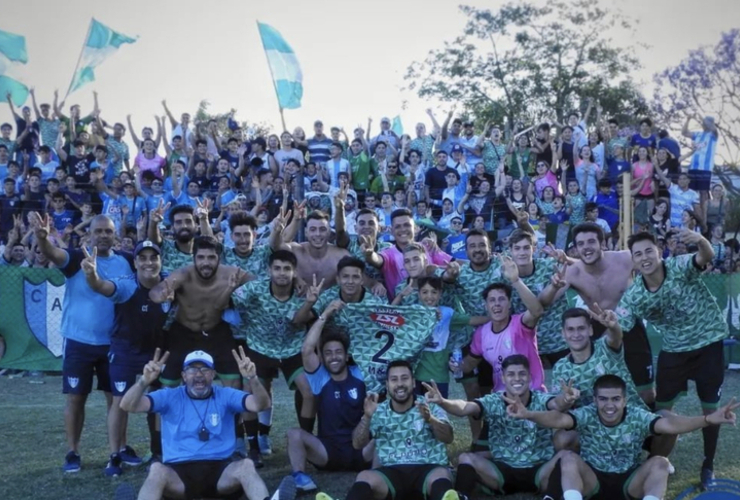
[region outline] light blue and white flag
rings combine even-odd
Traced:
[[[78,89],[86,84],[95,80],[94,70],[105,60],[119,49],[121,45],[134,43],[136,39],[115,31],[92,18],[87,38],[83,46],[82,52],[69,89],[68,94]]]
[[[258,22],[258,27],[274,83],[280,109],[295,109],[300,107],[303,93],[302,74],[300,66],[293,50],[278,31],[266,24]]]
[[[28,58],[25,37],[23,36],[0,30],[0,99],[4,100],[5,96],[9,93],[13,102],[17,106],[21,106],[26,100],[28,96],[28,87],[17,79],[19,75],[19,69],[28,62]]]
[[[400,115],[397,115],[393,118],[391,130],[397,135],[400,137],[403,133],[403,127]]]

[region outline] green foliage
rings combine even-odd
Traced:
[[[199,104],[198,109],[194,116],[194,122],[199,126],[204,126],[211,120],[216,120],[219,136],[227,136],[231,134],[228,128],[228,120],[234,116],[237,110],[233,108],[227,113],[213,113],[209,112],[210,103],[206,100],[202,100]],[[245,137],[254,137],[261,136],[266,138],[271,132],[271,126],[264,122],[254,122],[242,121],[238,123],[245,133]]]
[[[490,121],[501,123],[505,116],[511,124],[517,121],[532,123],[542,119],[555,119],[562,124],[570,111],[584,106],[588,98],[599,99],[606,114],[619,118],[630,118],[647,113],[647,105],[629,76],[630,71],[641,66],[632,47],[615,47],[606,35],[611,29],[630,30],[634,22],[614,9],[607,10],[588,0],[550,1],[544,8],[523,0],[506,3],[497,11],[461,6],[461,11],[469,17],[463,33],[452,41],[446,41],[442,48],[431,50],[424,61],[411,64],[405,76],[409,89],[417,92],[420,97],[462,103],[467,113],[480,122]]]

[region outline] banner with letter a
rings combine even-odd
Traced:
[[[5,340],[6,351],[0,362],[0,367],[26,370],[61,371],[61,361],[63,341],[61,334],[61,325],[65,287],[65,280],[60,271],[53,269],[37,269],[2,266],[0,270],[0,335]]]

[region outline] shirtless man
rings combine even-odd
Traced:
[[[596,313],[600,310],[615,310],[622,296],[632,281],[633,262],[629,251],[603,251],[604,235],[603,230],[594,223],[586,222],[578,225],[573,229],[573,237],[580,260],[569,259],[562,251],[548,250],[549,254],[562,262],[571,261],[566,269],[565,280],[579,295],[587,306]],[[625,360],[639,394],[648,406],[654,405],[655,395],[652,355],[646,332],[642,321],[635,321],[634,329],[624,333],[624,344]],[[605,332],[605,328],[600,322],[593,322],[594,338],[598,338]]]
[[[307,242],[301,243],[284,243],[282,236],[287,217],[280,215],[276,217],[274,231],[280,234],[278,241],[279,249],[288,250],[295,254],[298,262],[297,275],[304,283],[310,283],[315,278],[327,288],[336,284],[337,265],[340,259],[350,255],[348,251],[328,243],[331,232],[329,215],[318,210],[311,213],[306,219],[306,227],[305,234]]]
[[[219,265],[222,246],[214,237],[202,236],[194,238],[193,249],[193,265],[177,269],[151,290],[149,296],[156,304],[176,300],[177,306],[175,321],[170,328],[167,337],[170,360],[162,373],[162,384],[173,386],[180,384],[180,370],[186,355],[194,350],[202,350],[210,353],[214,358],[216,371],[225,386],[240,388],[241,380],[239,369],[231,353],[236,347],[229,325],[221,319],[223,311],[228,308],[232,292],[254,277],[238,267]]]

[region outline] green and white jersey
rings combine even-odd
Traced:
[[[321,292],[318,299],[313,308],[313,309],[317,316],[322,314],[329,304],[335,300],[341,299],[340,288],[337,284]],[[387,305],[387,299],[385,298],[376,296],[368,288],[363,288],[363,293],[359,302],[360,304],[381,305]],[[348,327],[352,325],[342,323],[342,318],[335,314],[331,319],[334,322],[339,326]]]
[[[581,447],[580,455],[590,466],[600,471],[608,473],[623,473],[636,466],[640,465],[642,461],[642,446],[645,439],[654,433],[654,423],[662,417],[636,406],[629,404],[625,407],[623,420],[617,425],[609,427],[603,424],[599,418],[596,406],[593,404],[568,412],[574,419],[575,429],[578,433]]]
[[[186,267],[189,265],[193,264],[193,254],[183,252],[178,249],[174,240],[163,239],[161,247],[161,252],[162,271],[170,273],[178,269]]]
[[[608,346],[606,335],[593,342],[591,346],[592,353],[588,360],[582,363],[575,363],[570,355],[561,359],[554,365],[552,373],[552,393],[560,393],[560,381],[573,381],[573,387],[580,391],[580,397],[573,407],[582,407],[593,403],[593,384],[600,376],[608,374],[619,376],[627,385],[627,394],[628,402],[646,410],[647,407],[640,397],[624,360],[624,347],[622,346],[619,351],[615,351]]]
[[[271,292],[270,279],[250,281],[239,288],[232,294],[232,300],[241,320],[241,324],[237,329],[231,328],[240,336],[245,337],[248,347],[272,359],[285,359],[300,353],[305,334],[305,327],[296,327],[291,321],[304,302],[294,291],[290,299],[284,302],[277,300]]]
[[[237,255],[233,248],[224,247],[221,258],[221,262],[226,265],[238,267],[254,275],[258,279],[262,279],[268,276],[268,267],[269,269],[268,259],[272,251],[268,244],[260,246],[254,246],[248,257],[241,257]]]
[[[550,460],[554,454],[551,429],[542,427],[529,420],[513,419],[507,415],[507,404],[502,397],[502,393],[491,393],[475,401],[481,408],[482,412],[481,416],[486,419],[490,429],[488,435],[489,447],[494,461],[499,461],[515,468],[523,468],[532,467]],[[526,408],[531,411],[548,411],[547,404],[554,395],[537,391],[530,391],[530,398]]]
[[[539,354],[547,354],[569,349],[561,333],[562,317],[563,312],[568,308],[566,296],[565,293],[547,308],[536,327]],[[557,271],[557,260],[549,258],[538,258],[533,261],[534,270],[531,275],[519,278],[536,297],[550,284],[551,278]],[[512,294],[512,314],[523,314],[527,309],[518,293],[514,290]]]
[[[370,427],[371,434],[375,441],[376,450],[381,466],[405,465],[410,464],[424,464],[447,465],[448,461],[447,453],[445,444],[435,438],[431,425],[423,420],[420,412],[414,404],[407,412],[399,413],[391,409],[391,399],[387,400],[379,405],[371,420]],[[446,412],[434,404],[429,404],[431,415],[442,421],[449,422]],[[418,397],[416,402],[424,402],[424,398]]]
[[[347,248],[348,252],[354,257],[366,262],[364,254],[361,249],[358,235],[350,235],[350,242]],[[385,283],[380,269],[378,269],[367,263],[365,264],[365,274],[371,278],[381,283]],[[382,241],[377,241],[375,251],[378,253],[384,249],[392,246],[390,243]]]
[[[391,361],[401,359],[408,360],[415,369],[420,356],[433,333],[437,318],[437,310],[418,305],[406,306],[394,306],[354,303],[346,305],[336,316],[339,324],[351,325],[351,334],[350,353],[364,374],[364,381],[369,392],[383,392],[385,389],[387,366]]]
[[[663,350],[667,352],[684,352],[693,351],[728,337],[728,325],[715,299],[701,278],[700,271],[695,264],[695,254],[664,259],[665,280],[655,293],[648,290],[642,277],[637,277],[626,291],[616,309],[621,328],[626,332],[632,329],[637,317],[646,320],[659,331],[663,338]]]
[[[505,281],[502,274],[500,264],[497,260],[492,259],[489,267],[483,271],[476,271],[472,269],[470,263],[466,263],[461,266],[460,273],[457,281],[460,290],[459,299],[464,308],[466,313],[472,316],[486,316],[487,313],[485,309],[484,300],[481,295],[484,289],[491,283]]]

